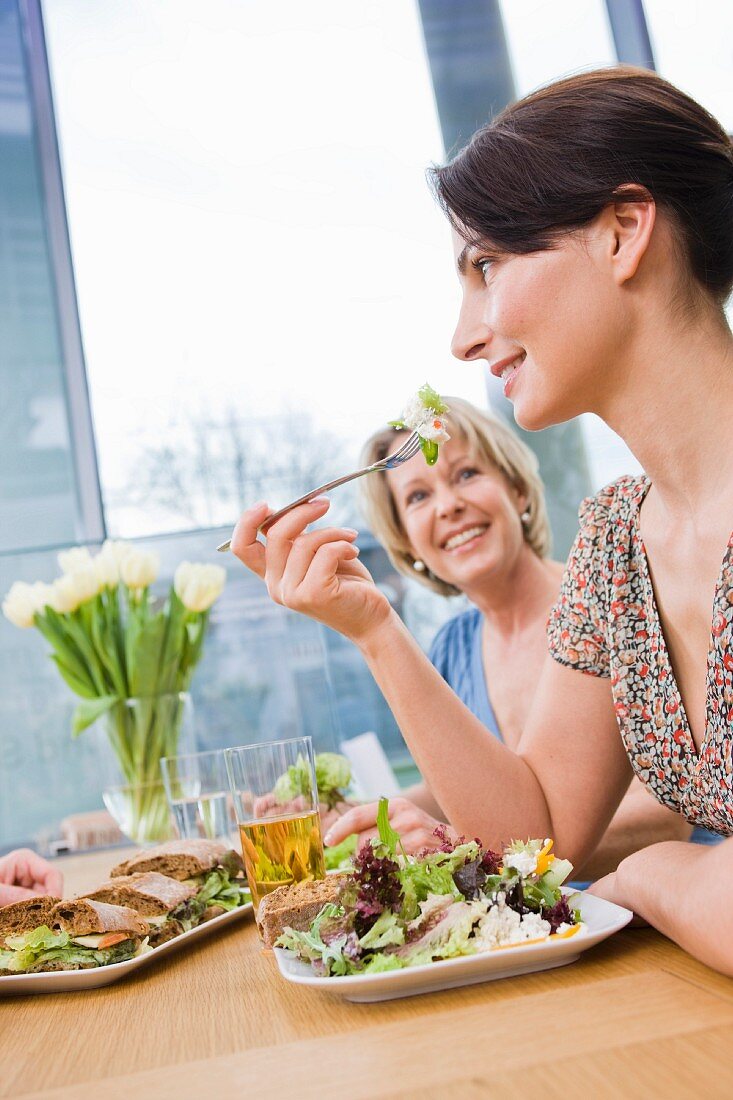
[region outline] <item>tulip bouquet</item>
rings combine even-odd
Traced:
[[[5,615],[16,627],[36,627],[51,646],[51,657],[68,686],[80,697],[71,725],[74,738],[97,720],[102,720],[124,781],[129,787],[131,803],[126,817],[133,822],[128,834],[138,841],[159,839],[168,827],[168,810],[160,783],[159,758],[177,753],[186,692],[201,654],[211,606],[223,591],[226,571],[219,566],[182,562],[176,570],[173,585],[165,599],[154,599],[149,591],[158,574],[158,556],[122,542],[107,541],[94,557],[83,547],[59,554],[60,576],[52,584],[15,582],[1,605]]]

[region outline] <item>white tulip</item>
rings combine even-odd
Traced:
[[[159,555],[153,552],[140,551],[130,548],[128,552],[123,556],[119,564],[120,575],[122,580],[130,589],[145,589],[157,579],[159,567]]]
[[[76,586],[75,579],[73,574],[66,574],[54,581],[52,586],[53,594],[53,599],[52,606],[59,614],[70,613],[76,610],[79,605],[80,601]]]
[[[8,592],[2,604],[2,612],[8,620],[15,625],[22,628],[28,628],[34,625],[34,615],[38,609],[36,599],[32,585],[25,582],[15,582]]]
[[[87,567],[64,575],[56,580],[52,587],[52,597],[51,606],[60,613],[70,613],[74,611],[82,604],[95,597],[101,589],[101,583],[97,572],[91,560]]]
[[[66,551],[60,552],[57,556],[59,566],[63,574],[70,574],[87,567],[91,563],[92,559],[89,550],[85,547],[75,547]]]
[[[105,540],[101,550],[93,559],[93,564],[102,586],[110,588],[115,587],[120,581],[120,563],[131,550],[129,544],[119,541]]]
[[[201,612],[208,610],[221,594],[226,580],[226,571],[222,566],[183,561],[177,569],[174,578],[174,590],[185,607],[190,611]]]
[[[32,592],[35,605],[36,611],[43,614],[48,606],[53,607],[54,594],[53,593],[53,585],[42,582],[37,582],[32,585]]]

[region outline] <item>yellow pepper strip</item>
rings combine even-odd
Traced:
[[[554,933],[548,938],[555,939],[559,938],[564,939],[569,938],[580,931],[581,926],[580,924],[576,924],[561,932]]]
[[[491,951],[502,950],[510,948],[522,947],[528,945],[546,942],[551,937],[540,937],[535,939],[524,940],[517,943],[513,943],[494,945],[490,949]]]
[[[538,854],[536,866],[536,874],[540,877],[549,867],[549,866],[555,859],[554,855],[549,854],[553,844],[553,840],[549,839],[545,845]]]

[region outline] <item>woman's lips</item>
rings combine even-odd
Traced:
[[[454,553],[473,545],[487,532],[489,524],[477,524],[453,536],[446,541],[442,548],[445,552]]]
[[[508,396],[517,376],[526,357],[526,352],[523,352],[503,368],[500,375],[503,385],[504,396]]]

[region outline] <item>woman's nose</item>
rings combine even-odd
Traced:
[[[465,505],[459,494],[454,491],[451,487],[446,487],[435,494],[435,510],[438,517],[444,518],[454,514],[458,513],[464,509]]]
[[[453,356],[463,361],[471,361],[480,358],[488,358],[488,348],[492,335],[491,330],[483,319],[483,309],[478,307],[478,303],[463,301],[458,320],[451,344],[451,351]]]

